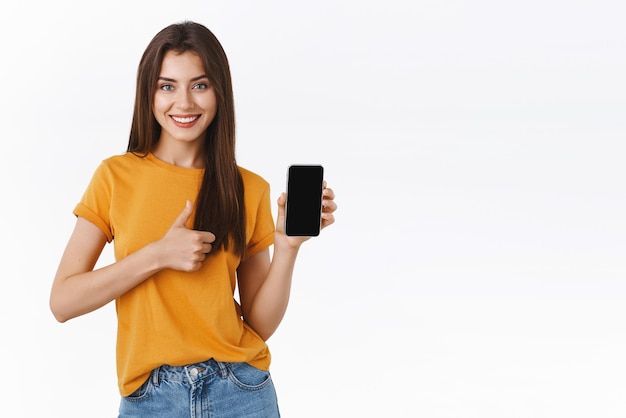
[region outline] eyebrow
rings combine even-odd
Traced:
[[[191,79],[192,82],[200,80],[205,78],[208,79],[208,75],[204,74],[199,76],[198,76]],[[171,82],[176,82],[177,80],[161,76],[159,76],[158,79],[161,80]]]

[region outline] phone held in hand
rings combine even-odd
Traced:
[[[288,167],[287,184],[287,194],[285,220],[285,233],[289,236],[318,236],[321,228],[322,197],[323,179],[323,167],[320,165],[292,165]]]

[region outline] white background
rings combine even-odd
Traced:
[[[141,54],[156,31],[182,19],[196,20],[214,30],[229,55],[236,98],[239,163],[265,177],[272,184],[273,201],[284,188],[286,167],[293,162],[322,163],[339,205],[336,224],[303,248],[297,265],[291,303],[282,326],[269,342],[274,357],[272,371],[284,417],[619,417],[626,416],[625,192],[626,86],[626,4],[619,0],[441,1],[149,1],[59,2],[4,2],[1,8],[0,168],[2,255],[0,290],[2,409],[14,417],[115,417],[118,404],[114,358],[115,316],[113,305],[64,324],[56,324],[48,308],[49,287],[74,222],[72,211],[100,159],[125,151],[133,106],[136,68]],[[100,262],[111,262],[109,248]]]

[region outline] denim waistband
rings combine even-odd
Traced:
[[[177,366],[163,365],[153,370],[151,377],[153,379],[153,383],[157,385],[163,380],[185,382],[193,383],[203,379],[213,374],[219,373],[222,378],[227,377],[228,373],[227,364],[210,359],[209,360],[184,366]]]

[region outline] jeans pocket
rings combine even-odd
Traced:
[[[153,380],[153,376],[154,370],[146,381],[134,392],[125,398],[126,400],[135,402],[143,400],[149,397],[153,390],[154,386],[152,382]]]
[[[243,389],[248,390],[259,390],[271,383],[271,377],[269,371],[261,370],[246,363],[228,363],[227,367],[229,371],[229,378],[234,384]]]

